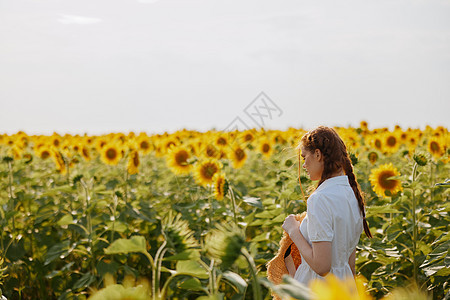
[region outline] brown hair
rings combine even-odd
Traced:
[[[332,128],[320,126],[315,129],[303,135],[297,148],[300,156],[300,147],[303,147],[307,150],[313,153],[317,149],[321,150],[324,160],[324,169],[321,178],[317,187],[334,174],[343,169],[348,178],[350,184],[358,201],[359,207],[363,217],[363,225],[365,233],[368,237],[373,238],[365,218],[364,201],[359,185],[356,180],[351,161],[344,143],[335,130]]]

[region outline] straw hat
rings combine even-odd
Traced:
[[[274,258],[267,263],[267,278],[271,281],[276,284],[280,284],[282,281],[282,276],[289,273],[285,263],[285,255],[287,250],[291,247],[290,255],[292,256],[296,270],[301,263],[301,259],[300,252],[287,233],[284,230],[282,238],[280,241],[280,246],[278,252]],[[294,217],[301,223],[306,215],[306,211],[301,214],[298,214]],[[281,298],[272,292],[273,299],[277,300],[281,300]]]

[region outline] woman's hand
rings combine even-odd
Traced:
[[[294,214],[290,214],[285,220],[283,223],[282,227],[291,237],[294,232],[295,232],[295,230],[299,231],[300,222],[296,220],[295,216]]]

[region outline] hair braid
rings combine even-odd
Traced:
[[[344,170],[349,180],[350,186],[351,186],[358,201],[359,207],[363,217],[363,226],[366,236],[367,236],[372,239],[372,235],[365,217],[365,210],[364,208],[365,204],[361,192],[359,185],[356,180],[353,170],[353,165],[352,167],[351,161],[347,153],[346,154],[344,160]]]

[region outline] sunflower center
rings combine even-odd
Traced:
[[[146,141],[142,141],[140,144],[140,148],[144,150],[147,150],[149,147],[149,143]]]
[[[223,192],[222,188],[223,182],[222,178],[219,178],[217,182],[217,192],[220,196]]]
[[[89,153],[87,149],[88,148],[83,147],[82,152],[83,156],[85,157],[89,157]]]
[[[239,149],[236,149],[234,153],[235,153],[235,156],[238,161],[240,161],[244,159],[245,157],[245,153],[241,148],[237,148]]]
[[[175,156],[175,161],[176,159],[177,164],[181,166],[186,164],[187,162],[188,157],[188,153],[184,150],[180,150]]]
[[[266,142],[264,145],[263,143],[262,150],[264,153],[265,153],[269,152],[270,148],[270,147]]]
[[[395,146],[397,141],[395,137],[393,136],[389,136],[387,140],[387,144],[388,146],[393,147]]]
[[[206,152],[207,156],[212,157],[214,157],[216,155],[216,151],[213,147],[209,146],[208,146],[206,150]]]
[[[112,148],[109,148],[106,152],[106,157],[111,160],[114,160],[117,156],[118,154],[116,150]]]
[[[220,137],[217,141],[218,144],[221,145],[226,145],[227,143],[226,139],[222,137]]]
[[[50,155],[49,151],[46,150],[41,153],[41,158],[44,159],[48,158]]]
[[[253,138],[254,137],[250,134],[246,134],[244,139],[246,140],[244,141],[251,141]]]
[[[213,175],[217,172],[217,168],[215,164],[206,164],[202,169],[202,174],[204,177],[209,179],[213,177]]]
[[[438,153],[440,152],[440,148],[439,144],[435,141],[432,141],[430,144],[430,150],[434,153]]]
[[[136,151],[133,156],[133,163],[135,167],[138,167],[140,162],[139,159],[138,153]]]
[[[166,144],[166,148],[170,149],[171,146],[175,146],[175,143],[171,141]]]
[[[379,179],[378,181],[381,187],[386,190],[393,190],[396,186],[398,182],[397,180],[387,179],[390,177],[395,176],[394,172],[387,170],[388,171],[384,171],[379,175]]]
[[[375,142],[375,147],[379,149],[381,149],[381,142],[378,138]]]

